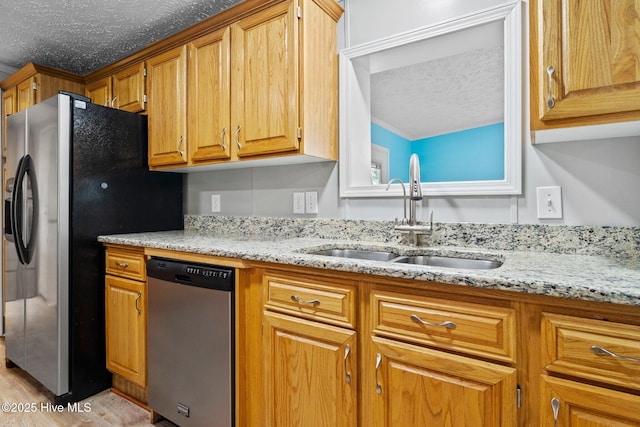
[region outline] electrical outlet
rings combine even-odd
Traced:
[[[303,192],[294,192],[293,195],[293,213],[296,214],[304,214],[305,212],[305,193]]]
[[[214,213],[221,212],[221,199],[219,194],[212,194],[211,197],[211,212]]]
[[[318,212],[317,193],[317,191],[312,191],[308,192],[305,192],[305,209],[307,214],[317,214]]]
[[[562,210],[562,201],[561,186],[551,186],[549,187],[537,187],[537,215],[539,219],[561,219],[563,215]]]

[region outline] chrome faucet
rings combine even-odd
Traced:
[[[409,177],[410,181],[409,186],[409,195],[407,197],[403,182],[396,178],[390,180],[386,190],[388,190],[391,183],[398,180],[402,185],[404,194],[403,201],[405,209],[405,218],[401,223],[394,225],[394,230],[409,234],[409,243],[412,245],[417,245],[417,235],[422,234],[427,234],[431,233],[433,226],[433,212],[430,213],[430,219],[429,224],[422,225],[418,223],[416,216],[417,206],[416,202],[423,199],[422,191],[420,183],[420,168],[418,155],[414,153],[410,158]],[[406,199],[409,198],[409,217],[407,221],[406,217]]]

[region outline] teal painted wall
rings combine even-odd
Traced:
[[[489,180],[504,180],[504,124],[500,123],[422,139],[410,141],[378,125],[371,123],[372,142],[379,145],[389,148],[389,178],[399,178],[406,182],[408,178],[409,160],[411,153],[417,153],[420,160],[422,182],[472,181]]]

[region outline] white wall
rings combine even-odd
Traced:
[[[419,215],[426,219],[428,210],[434,210],[434,221],[451,222],[506,223],[510,222],[551,224],[640,226],[640,137],[609,140],[569,142],[533,146],[530,142],[529,132],[524,128],[523,170],[524,176],[523,195],[515,197],[480,197],[434,198],[423,201]],[[222,215],[292,216],[292,191],[318,190],[319,204],[319,217],[330,218],[391,220],[402,215],[402,205],[399,199],[341,199],[338,195],[337,165],[332,162],[310,165],[245,169],[233,171],[192,173],[187,177],[187,214],[210,214],[210,194],[221,194]],[[340,24],[344,35],[342,44],[351,46],[504,3],[500,0],[346,0],[346,13]],[[562,187],[564,218],[560,220],[538,220],[536,208],[536,187],[558,185]],[[528,115],[523,121],[528,127]]]

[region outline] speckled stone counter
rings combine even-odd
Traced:
[[[415,247],[404,245],[401,237],[392,231],[392,223],[383,222],[236,217],[189,217],[185,218],[185,231],[176,231],[100,236],[98,240],[102,242],[300,266],[425,281],[434,281],[458,285],[640,306],[640,231],[634,227],[585,227],[521,226],[523,230],[514,230],[514,225],[436,224],[434,233]],[[433,254],[499,260],[504,263],[501,267],[489,270],[459,269],[313,255],[307,252],[336,247],[393,251],[402,255]],[[530,235],[530,240],[521,236]]]

